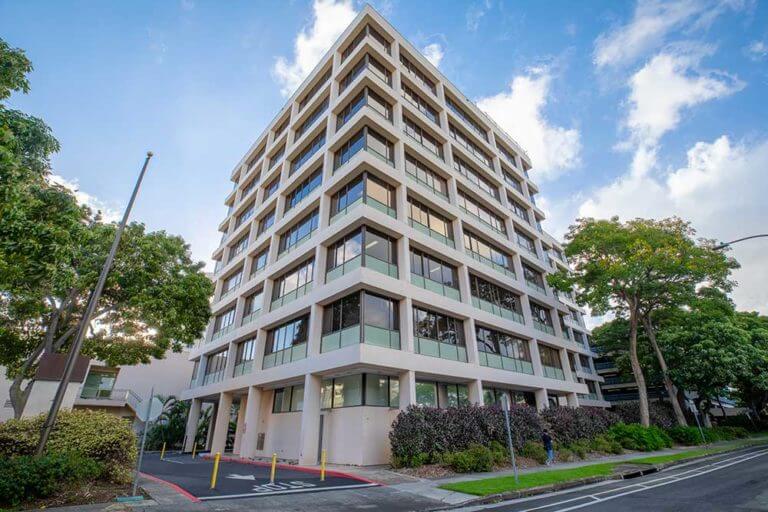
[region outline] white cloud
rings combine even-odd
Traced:
[[[599,68],[606,66],[617,66],[629,64],[647,52],[659,47],[665,40],[668,34],[678,29],[689,31],[706,28],[727,9],[738,10],[744,8],[746,2],[739,0],[638,0],[631,21],[607,33],[603,33],[596,39],[593,57],[594,64]]]
[[[426,59],[436,67],[440,67],[439,66],[444,56],[444,51],[442,47],[439,43],[432,43],[425,46],[422,50],[422,52]]]
[[[468,30],[474,32],[479,28],[480,21],[485,15],[491,7],[491,0],[485,0],[482,2],[474,4],[469,7],[466,13],[466,25]]]
[[[753,234],[765,232],[765,223],[768,218],[768,204],[763,197],[768,184],[768,140],[751,144],[743,143],[733,144],[725,135],[711,142],[697,142],[688,150],[686,165],[665,173],[626,174],[610,184],[595,191],[578,209],[579,216],[606,218],[617,214],[622,220],[636,217],[659,218],[675,215],[690,220],[700,236],[727,241]],[[768,314],[768,268],[765,264],[766,243],[763,238],[734,245],[732,253],[743,266],[733,276],[740,283],[732,295],[740,309],[758,310]]]
[[[487,113],[528,151],[531,156],[538,180],[545,181],[556,177],[580,164],[581,143],[579,129],[554,126],[545,118],[543,111],[549,100],[552,77],[548,68],[539,67],[529,69],[527,74],[515,77],[510,84],[509,89],[493,96],[482,98],[477,101],[478,106]]]
[[[751,60],[758,61],[764,59],[768,54],[768,45],[763,41],[753,41],[746,49],[747,54]]]
[[[281,93],[285,96],[291,95],[318,63],[322,57],[346,28],[353,20],[357,14],[351,0],[315,0],[313,4],[314,19],[311,25],[303,28],[297,36],[294,45],[293,60],[289,62],[285,57],[278,57],[273,68],[273,73],[281,87]]]
[[[48,178],[51,182],[64,187],[72,191],[79,204],[87,206],[95,212],[100,212],[104,222],[116,222],[120,220],[122,216],[119,210],[115,207],[86,192],[82,191],[77,180],[69,180],[60,175],[55,174],[51,174]]]
[[[673,129],[679,124],[683,110],[713,99],[724,97],[742,89],[745,85],[737,78],[719,70],[699,70],[700,59],[705,55],[711,53],[711,48],[686,48],[683,52],[670,49],[655,56],[629,79],[630,92],[629,101],[631,106],[626,121],[626,125],[634,142],[640,144],[655,145],[663,134]]]

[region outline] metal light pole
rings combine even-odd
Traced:
[[[510,420],[509,416],[510,404],[510,400],[508,394],[503,394],[502,407],[504,412],[507,436],[508,447],[513,467],[514,476],[516,485],[519,484],[518,468],[517,468],[513,445],[512,440]]]
[[[55,422],[74,369],[75,363],[82,347],[83,341],[104,286],[108,274],[116,253],[122,235],[149,163],[154,153],[148,152],[121,221],[116,232],[111,248],[103,267],[97,283],[89,298],[86,309],[80,323],[65,365],[63,374],[47,417],[42,427],[40,439],[36,452],[36,456],[42,455]]]
[[[722,243],[718,245],[713,247],[713,250],[721,250],[735,243],[751,239],[757,238],[768,237],[768,234],[758,234],[741,238],[728,242]]]
[[[146,410],[146,415],[144,423],[144,429],[142,435],[136,468],[132,490],[132,497],[138,496],[137,493],[139,476],[143,458],[147,434],[150,424],[150,419],[152,403],[154,396],[154,388],[152,386]]]

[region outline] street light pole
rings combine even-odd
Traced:
[[[36,456],[41,456],[44,451],[46,444],[54,425],[66,391],[68,386],[89,325],[102,291],[108,274],[114,260],[121,237],[126,225],[140,186],[153,153],[148,151],[141,170],[121,221],[118,227],[109,253],[106,259],[97,283],[91,294],[67,358],[62,377],[58,387],[46,420],[42,425],[40,439],[36,451]]]
[[[741,238],[728,242],[722,243],[713,247],[713,250],[721,250],[735,243],[751,239],[757,238],[768,237],[768,234],[756,234],[758,235],[753,235]]]

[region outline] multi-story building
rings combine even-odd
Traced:
[[[377,464],[389,461],[388,429],[399,411],[415,404],[440,407],[499,401],[503,395],[542,409],[552,403],[604,406],[579,306],[546,285],[545,274],[567,265],[557,242],[540,228],[544,214],[534,201],[539,189],[530,178],[531,162],[523,149],[472,103],[371,7],[364,8],[232,171],[233,189],[224,200],[230,211],[220,225],[223,240],[213,256],[216,261],[214,318],[202,343],[191,355],[196,367],[186,398],[192,401],[188,432],[192,431],[204,401],[216,404],[209,449],[223,452],[233,402],[239,404],[233,452],[246,457],[272,455],[314,465],[322,447],[334,463]]]

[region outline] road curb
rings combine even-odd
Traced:
[[[756,444],[750,446],[742,447],[713,454],[709,454],[658,464],[637,465],[647,467],[627,471],[607,476],[590,477],[554,484],[513,491],[504,492],[476,498],[459,504],[432,509],[433,511],[448,510],[463,507],[496,503],[545,494],[593,484],[611,480],[619,480],[630,479],[658,472],[668,468],[705,459],[711,457],[727,454],[758,447],[767,447],[768,444]]]

